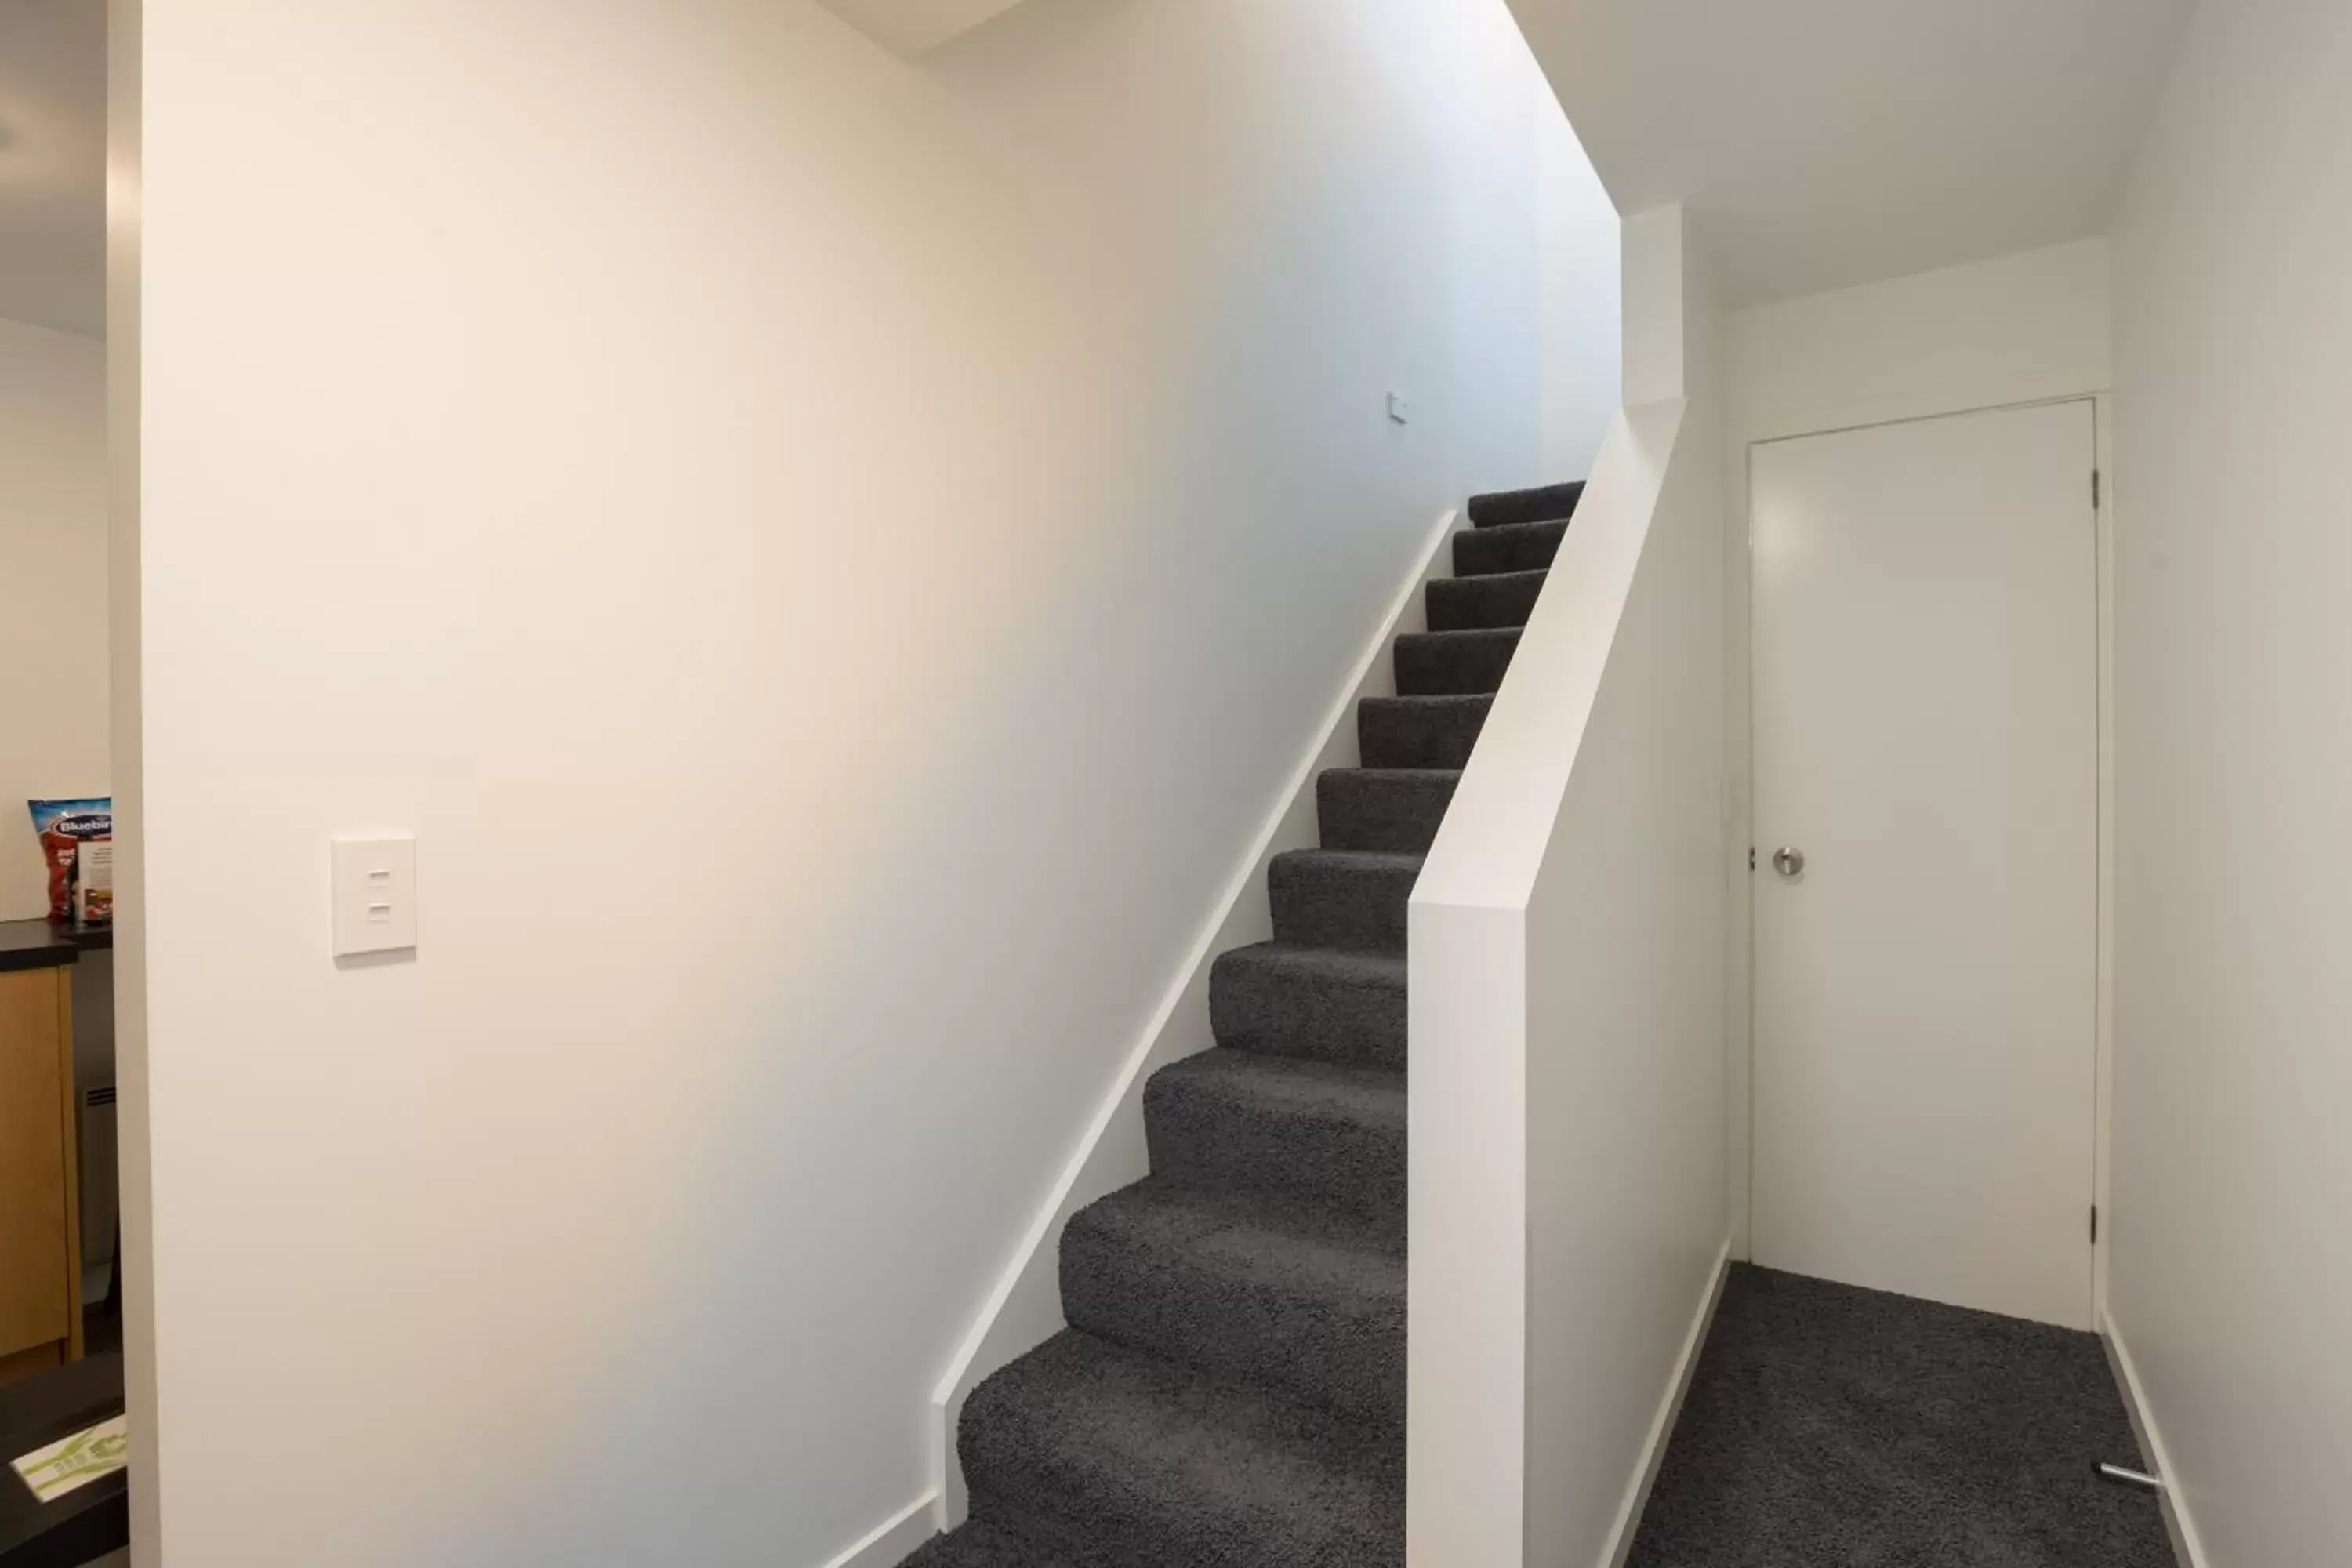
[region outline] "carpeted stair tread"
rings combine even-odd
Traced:
[[[1318,801],[1321,842],[1326,848],[1376,850],[1426,854],[1461,777],[1459,769],[1415,769],[1361,768],[1328,770],[1318,778]]]
[[[1396,683],[1401,696],[1492,694],[1499,689],[1522,635],[1520,628],[1511,627],[1402,635],[1397,637],[1394,649]]]
[[[1566,521],[1504,525],[1464,531],[1453,535],[1454,574],[1459,577],[1509,574],[1549,567],[1570,524]]]
[[[1376,770],[1408,769],[1460,770],[1465,763],[1495,700],[1492,694],[1369,698],[1360,702],[1358,717],[1359,746],[1364,768]]]
[[[1470,520],[1477,528],[1566,520],[1572,516],[1586,487],[1583,480],[1518,490],[1484,494],[1471,498],[1468,509]]]
[[[1544,585],[1582,485],[1475,497],[1453,546],[1455,578],[1433,581],[1425,595],[1428,630],[1398,637],[1395,696],[1364,699],[1357,713],[1360,767],[1327,770],[1316,781],[1320,847],[1276,855],[1267,873],[1275,940],[1220,953],[1211,970],[1208,1012],[1217,1047],[1160,1068],[1143,1086],[1141,1111],[1152,1174],[1080,1210],[1064,1227],[1057,1257],[1067,1331],[990,1376],[963,1404],[957,1443],[971,1521],[919,1549],[903,1568],[1402,1568],[1404,1552],[1409,911],[1412,892]]]
[[[1393,1425],[1403,1418],[1406,1264],[1402,1212],[1366,1217],[1324,1207],[1192,1187],[1154,1177],[1106,1197],[1071,1218],[1060,1246],[1060,1277],[1066,1314],[1071,1327],[1219,1377],[1253,1382],[1307,1404]]]
[[[971,1522],[948,1534],[938,1536],[905,1561],[901,1568],[1072,1568],[1067,1560],[988,1524]]]
[[[1402,955],[1314,947],[1275,942],[1228,951],[1213,962],[1209,1005],[1213,1037],[1227,1048],[1350,1066],[1402,1070],[1406,1067],[1407,962]]]
[[[976,1518],[1064,1552],[1078,1568],[1384,1568],[1403,1563],[1403,1451],[1393,1432],[1296,1404],[1250,1385],[1218,1380],[1070,1330],[999,1373],[973,1392],[965,1407],[958,1441]]]
[[[1548,568],[1472,576],[1434,579],[1428,584],[1424,595],[1428,630],[1436,632],[1524,626],[1529,619],[1549,574]]]
[[[1146,1085],[1142,1107],[1152,1172],[1199,1186],[1301,1203],[1324,1203],[1364,1218],[1403,1211],[1406,1176],[1406,1080],[1403,1071],[1308,1060],[1221,1047],[1178,1061],[1154,1074]]]
[[[1313,849],[1286,852],[1275,858],[1269,868],[1269,891],[1276,942],[1344,950],[1402,953],[1405,946],[1406,907],[1424,858],[1417,854],[1376,851]]]

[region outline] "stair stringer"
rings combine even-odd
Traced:
[[[1160,1067],[1213,1047],[1208,1003],[1212,968],[1218,955],[1272,937],[1267,868],[1277,854],[1319,845],[1315,781],[1327,769],[1357,767],[1360,758],[1355,718],[1361,699],[1396,695],[1391,648],[1398,636],[1425,630],[1425,585],[1454,574],[1448,541],[1465,525],[1465,512],[1457,507],[1439,519],[1381,625],[1372,632],[1346,684],[1187,955],[1183,965],[1129,1056],[934,1391],[929,1411],[933,1515],[942,1532],[962,1524],[970,1510],[955,1439],[965,1399],[986,1378],[1045,1342],[1065,1327],[1057,1258],[1063,1228],[1076,1212],[1150,1173],[1141,1104],[1145,1084]]]

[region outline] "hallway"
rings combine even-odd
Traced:
[[[1740,1265],[1734,1268],[1629,1562],[1632,1568],[2167,1568],[2174,1560],[2155,1498],[2097,1481],[2092,1468],[2101,1460],[2137,1466],[2137,1448],[2103,1349],[2095,1336]]]

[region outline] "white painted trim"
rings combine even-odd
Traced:
[[[1446,542],[1459,529],[1464,516],[1458,508],[1442,516],[1254,841],[1065,1168],[934,1391],[931,1403],[931,1506],[939,1530],[954,1529],[969,1510],[954,1436],[964,1400],[983,1379],[1045,1342],[1064,1326],[1058,1279],[1058,1241],[1068,1218],[1083,1206],[1149,1174],[1140,1108],[1144,1083],[1159,1067],[1213,1047],[1208,1014],[1209,973],[1217,955],[1271,937],[1266,868],[1276,854],[1318,843],[1315,785],[1322,771],[1357,765],[1360,752],[1353,717],[1361,698],[1394,694],[1393,667],[1387,656],[1397,636],[1426,629],[1422,589],[1431,581],[1453,575]]]
[[[824,1568],[894,1568],[940,1531],[933,1517],[936,1494],[927,1492],[828,1563]]]
[[[1754,854],[1753,763],[1754,748],[1752,655],[1753,631],[1752,468],[1754,442],[1735,436],[1727,448],[1725,546],[1726,658],[1727,934],[1726,1003],[1727,1176],[1732,1257],[1743,1262],[1753,1259],[1753,1181]]]
[[[1641,1522],[1693,1381],[1726,1284],[1732,1258],[1732,1241],[1727,1237],[1653,1423],[1640,1465],[1629,1483],[1601,1563],[1602,1568],[1624,1568],[1636,1540]]]
[[[1898,395],[1864,397],[1802,408],[1743,409],[1742,434],[1745,443],[1751,444],[1928,419],[1989,409],[2072,402],[2105,391],[2112,377],[2105,366],[2085,366],[2026,380],[2009,378],[1977,385],[1958,384]]]
[[[2111,1314],[2103,1310],[2099,1319],[2101,1337],[2123,1395],[2126,1410],[2147,1468],[2166,1483],[2159,1498],[2168,1531],[2182,1568],[2210,1568],[2198,1530],[2177,1485],[2175,1470],[2127,1348]]]
[[[2099,1217],[2093,1252],[2093,1321],[2105,1321],[2109,1301],[2111,1242],[2114,1228],[2112,1171],[2115,1047],[2116,900],[2115,896],[2116,592],[2115,407],[2111,393],[2094,395],[2095,462],[2103,479],[2095,516],[2097,650],[2097,880],[2093,1201]]]

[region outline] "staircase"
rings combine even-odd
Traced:
[[[1404,1562],[1406,1252],[1406,909],[1410,893],[1582,490],[1581,484],[1477,498],[1453,544],[1456,577],[1428,584],[1428,632],[1398,638],[1395,698],[1367,699],[1358,710],[1362,767],[1325,773],[1317,783],[1322,848],[1279,855],[1269,868],[1275,940],[1222,954],[1213,968],[1211,1010],[1217,1048],[1162,1068],[1147,1085],[1144,1104],[1152,1174],[1072,1217],[1058,1258],[1068,1330],[974,1389],[962,1412],[958,1445],[971,1502],[971,1523],[919,1551],[905,1568],[1375,1568]]]

